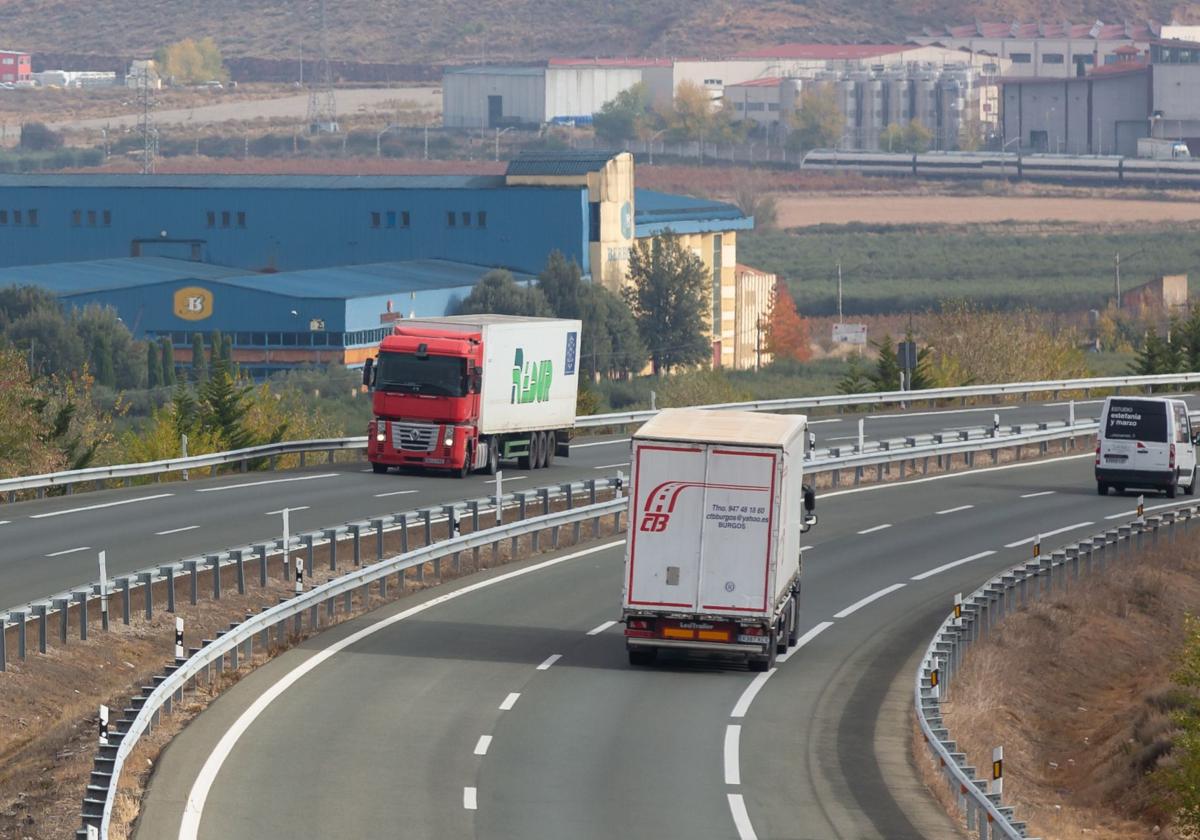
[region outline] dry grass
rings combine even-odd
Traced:
[[[79,810],[95,752],[97,707],[108,704],[115,721],[138,685],[146,685],[172,657],[175,616],[165,612],[166,584],[160,582],[154,590],[155,616],[149,621],[136,611],[128,627],[120,623],[119,601],[114,600],[110,633],[99,631],[97,609],[89,610],[89,641],[78,641],[78,609],[70,611],[70,643],[61,647],[53,637],[47,654],[16,662],[16,628],[8,630],[9,670],[0,674],[0,838],[16,840],[47,840],[71,836],[79,823]],[[190,583],[184,578],[176,579],[177,614],[185,619],[187,644],[192,646],[234,623],[289,596],[293,587],[279,579],[280,558],[273,558],[267,589],[257,588],[258,562],[246,564],[247,595],[236,595],[236,569],[222,569],[223,600],[211,600],[211,574],[200,575],[201,601],[196,607],[189,604]],[[365,602],[360,591],[353,594],[351,613],[343,613],[339,598],[337,622],[436,584],[436,564],[444,581],[534,554],[532,537],[524,537],[514,546],[506,540],[496,555],[489,549],[481,550],[478,565],[471,551],[405,572],[403,587],[395,575],[389,582],[387,599],[379,597],[377,585]],[[192,694],[135,751],[120,785],[119,814],[135,820],[143,785],[159,752],[172,735],[225,687],[247,672],[246,668]],[[328,546],[314,548],[314,576],[305,583],[310,586],[326,582],[354,567],[350,542],[338,545],[338,571],[330,572]],[[384,556],[400,553],[403,537],[399,531],[385,533]],[[362,559],[367,563],[375,561],[375,534],[362,538]],[[409,549],[424,545],[424,527],[409,529]],[[573,527],[560,529],[560,546],[572,545]],[[600,537],[613,534],[612,516],[603,518]],[[434,540],[445,538],[447,524],[432,526]],[[550,532],[545,532],[539,543],[542,552],[551,548]],[[491,527],[495,514],[481,517],[481,528]],[[470,517],[461,522],[461,533],[472,532]],[[591,524],[583,524],[582,539],[591,538]],[[510,509],[504,521],[516,521],[519,512]],[[32,649],[36,644],[35,625],[30,625]],[[542,510],[531,500],[529,516]],[[259,664],[267,658],[259,653],[254,660]]]
[[[1200,537],[1181,535],[1178,543],[1146,552],[1136,563],[1122,557],[1109,571],[1007,617],[990,639],[971,650],[943,708],[952,735],[976,767],[989,767],[991,747],[1002,744],[1005,750],[1005,798],[1030,825],[1031,834],[1047,838],[1102,840],[1173,835],[1158,789],[1148,774],[1169,760],[1172,732],[1169,712],[1184,700],[1168,685],[1185,618],[1200,602]]]

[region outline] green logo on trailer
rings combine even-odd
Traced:
[[[523,349],[517,348],[515,352],[512,379],[511,403],[515,405],[545,402],[549,400],[552,377],[552,364],[551,360],[535,361],[525,361]]]

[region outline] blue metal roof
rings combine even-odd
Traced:
[[[746,216],[736,205],[710,200],[643,189],[635,189],[635,218],[636,236],[641,237],[657,235],[669,229],[677,233],[700,233],[753,228],[753,217]]]
[[[413,260],[315,269],[291,272],[245,275],[221,279],[225,284],[301,298],[349,299],[424,290],[473,286],[484,274],[493,269],[483,266],[440,260]],[[531,280],[534,276],[515,272],[512,276],[521,281]]]
[[[222,280],[245,274],[246,270],[182,260],[159,257],[128,257],[111,259],[0,268],[0,287],[35,285],[60,295],[142,286],[169,281],[193,279],[204,281]]]
[[[510,176],[578,176],[601,170],[619,151],[589,150],[587,151],[547,151],[523,152],[509,163],[506,174]]]
[[[0,175],[0,188],[34,187],[61,188],[97,187],[101,188],[268,189],[377,190],[392,189],[480,189],[501,188],[505,186],[505,177],[500,175],[223,175],[197,174],[151,175],[116,174],[39,174],[35,175]]]

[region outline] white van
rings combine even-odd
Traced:
[[[1100,419],[1095,465],[1098,494],[1107,495],[1110,487],[1121,493],[1127,488],[1163,489],[1168,497],[1174,498],[1180,485],[1189,496],[1194,492],[1196,479],[1196,440],[1191,428],[1186,404],[1180,399],[1114,396],[1106,398]]]

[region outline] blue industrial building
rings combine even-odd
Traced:
[[[754,223],[732,205],[633,188],[631,158],[592,152],[531,155],[514,160],[505,176],[0,175],[0,286],[35,285],[51,290],[69,306],[112,305],[136,337],[171,338],[180,364],[190,361],[191,333],[217,330],[234,337],[235,358],[255,375],[307,362],[361,364],[397,318],[447,315],[489,269],[504,268],[529,281],[555,249],[579,263],[585,275],[598,278],[598,259],[610,273],[635,239],[671,229],[686,235],[746,229]],[[612,187],[619,164],[627,188]]]

